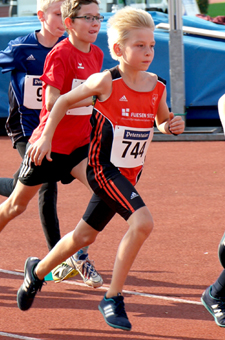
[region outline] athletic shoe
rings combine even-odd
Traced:
[[[24,281],[17,293],[17,303],[19,308],[23,311],[28,310],[31,306],[38,290],[40,291],[44,282],[46,281],[42,280],[37,279],[39,278],[34,277],[34,272],[33,274],[34,269],[40,261],[38,258],[34,257],[29,257],[26,261],[24,271]]]
[[[60,282],[67,279],[75,276],[80,273],[76,270],[70,266],[65,262],[64,262],[62,263],[52,270],[52,276],[54,281],[56,282]]]
[[[128,319],[125,309],[124,300],[123,296],[118,294],[119,295],[114,297],[108,298],[106,298],[106,294],[103,299],[100,303],[98,307],[108,325],[114,328],[118,328],[124,330],[130,331],[132,327],[132,326]]]
[[[201,300],[204,306],[211,314],[213,316],[215,321],[217,325],[221,327],[225,327],[225,300],[212,297],[210,293],[211,291],[211,287],[212,286],[208,287],[202,295]]]
[[[67,260],[67,264],[76,269],[79,273],[83,280],[85,284],[91,287],[96,288],[102,286],[103,282],[103,280],[99,273],[96,270],[94,266],[94,261],[91,261],[88,257],[88,255],[85,256],[87,257],[83,260],[76,260],[73,255]]]

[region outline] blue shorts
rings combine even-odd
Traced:
[[[69,155],[61,154],[52,152],[51,155],[52,160],[51,162],[44,158],[40,166],[36,166],[26,154],[25,154],[20,170],[19,177],[19,181],[23,184],[27,186],[34,186],[49,182],[56,182],[60,181],[64,184],[70,183],[75,178],[70,174],[72,169],[88,156],[88,150],[89,144],[88,144],[76,149]],[[28,145],[29,148],[29,142]]]

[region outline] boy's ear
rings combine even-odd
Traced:
[[[115,53],[118,57],[122,56],[122,51],[119,44],[117,43],[116,42],[113,46],[113,49]]]
[[[64,23],[67,28],[70,29],[72,24],[72,19],[68,17],[66,18],[65,19]]]
[[[38,10],[37,14],[38,18],[40,21],[44,21],[45,20],[44,16],[44,12],[40,10]]]

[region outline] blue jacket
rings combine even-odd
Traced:
[[[9,114],[6,123],[6,130],[12,141],[14,148],[16,143],[22,136],[30,137],[33,131],[39,123],[39,117],[41,106],[41,102],[42,84],[38,77],[30,77],[33,76],[42,76],[45,59],[48,53],[52,48],[45,47],[39,43],[36,37],[36,31],[23,37],[19,37],[9,42],[7,47],[4,51],[0,51],[0,65],[2,73],[11,72],[11,78],[8,91],[9,99]],[[30,82],[27,83],[25,91],[25,79],[27,79],[30,78]],[[58,42],[66,37],[64,34],[58,41]],[[24,101],[25,97],[29,102]]]

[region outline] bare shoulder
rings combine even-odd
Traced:
[[[107,81],[110,81],[111,75],[110,77],[110,73],[109,71],[105,71],[103,72],[95,73],[90,76],[89,77],[86,82],[87,85],[95,86],[99,86],[98,85],[103,83],[107,83]]]
[[[154,73],[150,72],[146,72],[147,77],[149,77],[149,79],[158,79],[158,76]]]
[[[112,85],[112,78],[110,73],[108,70],[103,72],[94,74],[89,77],[86,83],[87,86],[92,88],[95,89],[95,95],[96,95],[103,100],[111,93]]]
[[[147,91],[152,91],[155,87],[157,83],[158,79],[158,76],[156,74],[149,72],[145,72],[145,76],[143,82],[142,80],[142,84],[146,90]]]

